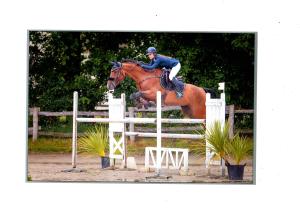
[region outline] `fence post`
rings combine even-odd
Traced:
[[[38,128],[39,130],[38,121],[38,116],[40,109],[39,107],[34,107],[33,110],[33,129],[32,140],[35,141],[37,140],[38,136]]]
[[[229,114],[228,118],[229,128],[229,138],[232,139],[234,135],[234,105],[229,105]]]
[[[130,118],[134,118],[134,107],[128,107],[129,117]],[[129,124],[129,132],[134,132],[134,123],[132,122],[130,123]],[[135,139],[135,138],[134,134],[133,136],[130,136],[130,142],[133,143],[134,143]]]

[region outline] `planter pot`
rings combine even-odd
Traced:
[[[244,166],[245,168],[246,163],[243,165],[231,165],[230,163],[226,162],[225,164],[227,167],[229,180],[243,180],[244,170]]]
[[[110,167],[110,158],[108,157],[101,157],[101,168],[103,169],[109,167]]]

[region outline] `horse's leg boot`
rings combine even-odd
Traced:
[[[144,106],[145,109],[149,109],[147,108],[150,107],[150,103],[146,100],[144,98],[140,97],[139,100]]]
[[[134,94],[133,92],[130,96],[131,101],[132,100],[137,99],[142,96],[141,92],[135,92]]]

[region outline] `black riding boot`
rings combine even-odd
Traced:
[[[183,97],[183,93],[184,85],[182,82],[178,81],[176,77],[173,77],[172,82],[174,84],[175,88],[175,90],[177,98],[179,98]]]

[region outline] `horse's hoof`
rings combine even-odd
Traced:
[[[144,104],[144,108],[147,109],[148,109],[149,104],[148,106],[148,104]]]
[[[130,95],[130,100],[132,100],[136,99],[136,97],[134,93]]]
[[[149,101],[149,107],[156,107],[156,104],[155,103],[151,101],[150,103]]]

